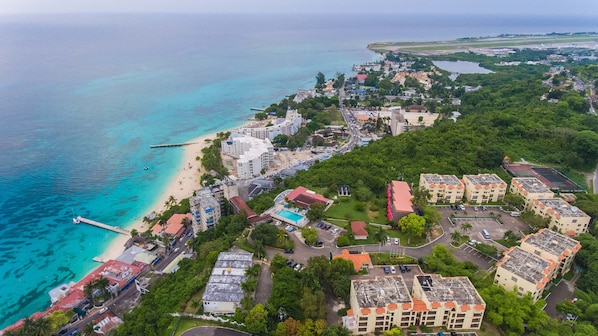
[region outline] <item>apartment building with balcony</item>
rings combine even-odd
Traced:
[[[214,194],[210,188],[204,188],[197,191],[195,196],[189,198],[190,207],[192,219],[192,225],[194,233],[201,232],[215,228],[221,216],[221,204],[217,196],[221,194],[219,193]]]
[[[550,218],[549,229],[563,233],[569,236],[576,236],[582,233],[587,232],[591,217],[578,208],[571,205],[562,199],[558,198],[552,198],[548,199],[538,199],[534,200],[531,210],[540,216]]]
[[[360,335],[382,332],[390,329],[394,326],[405,328],[416,325],[424,325],[430,327],[445,327],[456,330],[463,329],[480,329],[486,305],[468,278],[464,277],[455,277],[445,278],[439,275],[429,275],[421,274],[415,276],[411,295],[401,275],[370,278],[371,277],[352,280],[350,295],[351,308],[343,319],[344,324],[353,334]]]
[[[530,293],[534,301],[541,299],[544,290],[555,276],[557,267],[557,262],[549,259],[545,259],[540,256],[525,250],[519,247],[513,247],[504,252],[503,259],[496,264],[497,269],[495,274],[494,283],[503,287],[509,291],[515,289],[520,296]]]
[[[456,203],[461,201],[464,195],[465,189],[464,183],[454,175],[424,174],[420,174],[419,187],[428,191],[430,197],[427,202],[434,203],[438,202],[447,203]]]
[[[465,197],[471,204],[479,204],[502,201],[506,193],[507,185],[502,179],[495,174],[480,174],[476,175],[463,175],[463,182],[465,186]]]
[[[545,184],[535,177],[514,177],[511,181],[510,189],[510,193],[522,196],[525,200],[525,209],[530,210],[533,206],[533,201],[537,199],[549,199],[554,197],[554,194]]]
[[[285,117],[276,119],[271,126],[255,127],[243,127],[235,130],[235,133],[242,134],[256,138],[273,140],[278,134],[293,135],[298,131],[302,123],[302,117],[297,110],[288,110]]]
[[[569,272],[576,254],[582,247],[578,241],[562,234],[546,229],[542,229],[537,232],[526,236],[522,238],[520,248],[541,257],[541,258],[554,261],[557,265],[555,272],[556,275],[560,274],[563,275]]]

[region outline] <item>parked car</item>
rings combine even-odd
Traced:
[[[410,266],[406,265],[404,266],[406,271],[406,272],[410,272],[411,271]]]
[[[392,274],[396,274],[396,270],[394,266],[390,266],[390,270]]]
[[[101,314],[105,313],[108,309],[108,307],[102,307],[104,308],[100,309],[99,314]]]
[[[286,249],[285,248],[284,253],[289,254],[293,254],[294,252],[294,250],[292,249]]]
[[[482,210],[486,211],[487,209],[487,207],[486,206],[482,206]]]
[[[320,222],[317,224],[317,228],[321,228],[322,227],[324,223],[322,222]]]
[[[465,211],[466,209],[464,205],[462,204],[460,204],[459,207],[460,210]]]
[[[327,224],[325,229],[328,230],[333,226],[329,224]]]
[[[333,234],[337,234],[339,232],[339,228],[334,228],[332,231]]]
[[[389,274],[390,272],[390,270],[388,266],[383,266],[383,269],[385,274]]]
[[[399,245],[399,239],[398,238],[394,238],[394,243],[395,245]]]
[[[480,209],[476,206],[474,206],[474,211],[478,211]]]
[[[405,273],[406,271],[405,267],[403,265],[399,265],[399,270],[400,268],[401,273]]]
[[[294,268],[294,270],[299,271],[301,269],[302,265],[303,264],[297,264]]]

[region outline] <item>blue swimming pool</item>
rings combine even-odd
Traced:
[[[287,210],[282,210],[277,213],[278,215],[279,216],[284,218],[294,223],[297,223],[303,219],[304,219],[304,216],[298,214]]]

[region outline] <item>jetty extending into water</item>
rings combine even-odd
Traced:
[[[265,111],[265,108],[263,108],[251,107],[250,110],[255,111],[263,111],[261,112]]]
[[[112,226],[95,221],[79,216],[76,219],[80,222],[95,226],[101,228],[125,235],[130,235],[130,232],[117,226]]]
[[[196,144],[196,142],[188,142],[186,143],[181,143],[167,144],[163,144],[151,145],[150,148],[154,148],[171,147],[176,147],[185,146],[189,145]]]

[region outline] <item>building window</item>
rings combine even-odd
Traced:
[[[361,332],[366,332],[367,330],[367,328],[359,328],[358,331]]]
[[[363,316],[359,318],[359,321],[367,321],[368,319],[368,317],[367,316]]]
[[[511,281],[516,282],[517,282],[517,278],[516,277],[512,277],[511,280]]]
[[[363,322],[359,323],[359,325],[360,327],[365,326],[367,326],[367,322]]]

